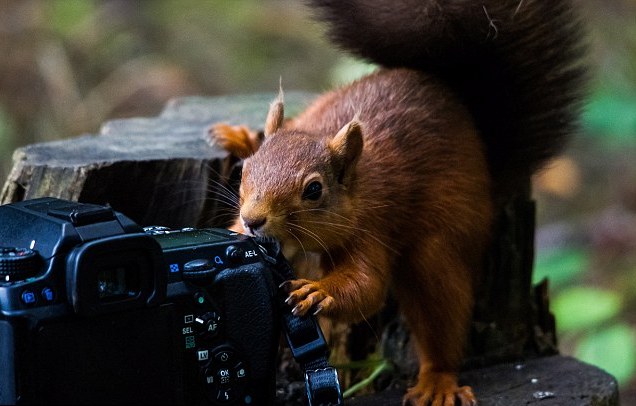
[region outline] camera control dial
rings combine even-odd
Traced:
[[[5,282],[19,280],[23,280],[36,275],[39,269],[38,263],[39,259],[39,254],[33,250],[24,248],[6,247],[0,247],[0,279]]]
[[[184,264],[182,274],[184,278],[193,281],[201,280],[200,281],[206,280],[213,277],[218,272],[214,265],[211,261],[207,259],[202,258],[192,260]]]

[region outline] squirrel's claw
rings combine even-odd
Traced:
[[[301,279],[286,282],[280,286],[290,294],[285,301],[288,305],[292,306],[292,314],[299,316],[304,316],[311,310],[315,314],[328,310],[332,306],[334,299],[329,293],[324,290],[319,282]]]
[[[403,405],[420,406],[453,406],[457,404],[464,406],[477,406],[477,401],[470,386],[465,386],[459,387],[456,382],[456,378],[449,374],[443,373],[433,373],[429,372],[420,374],[417,384],[413,387],[409,389],[403,399]]]

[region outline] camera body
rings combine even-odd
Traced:
[[[280,316],[275,282],[262,247],[250,238],[224,229],[186,229],[173,231],[158,227],[143,229],[125,216],[105,206],[78,203],[52,198],[40,198],[0,207],[0,257],[0,404],[94,404],[98,403],[250,405],[272,404],[275,396],[275,359],[280,333]]]

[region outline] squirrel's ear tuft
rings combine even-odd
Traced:
[[[338,159],[342,166],[339,170],[338,178],[341,183],[345,183],[349,178],[358,159],[362,152],[363,146],[362,129],[360,123],[355,119],[343,127],[328,144],[329,148]]]
[[[273,134],[282,127],[284,119],[284,97],[282,87],[282,83],[279,90],[278,97],[271,103],[269,111],[267,117],[264,130],[264,134],[266,137]]]

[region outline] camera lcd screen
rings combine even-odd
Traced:
[[[99,300],[105,302],[133,297],[139,294],[140,290],[139,281],[139,271],[132,266],[128,265],[117,265],[119,266],[105,268],[98,271],[97,286]]]
[[[227,236],[223,236],[202,230],[196,230],[185,233],[186,232],[177,232],[161,235],[154,236],[155,238],[160,244],[164,250],[204,244],[207,243],[215,243],[227,241]]]

